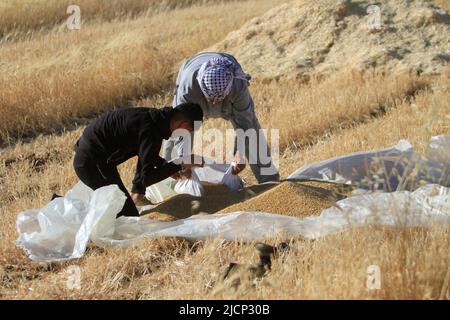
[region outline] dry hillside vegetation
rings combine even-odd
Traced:
[[[216,291],[212,284],[222,267],[233,261],[249,263],[255,261],[251,244],[231,244],[214,241],[195,243],[174,239],[150,240],[126,250],[111,248],[91,248],[83,259],[62,264],[38,264],[30,262],[21,250],[11,243],[16,237],[14,226],[16,213],[31,207],[39,207],[46,203],[52,191],[63,192],[76,182],[71,166],[72,151],[71,145],[82,129],[61,136],[41,137],[29,143],[5,150],[1,169],[2,183],[2,211],[5,221],[1,230],[2,244],[2,297],[95,298],[174,298],[203,297],[292,298],[440,298],[449,257],[450,236],[447,229],[417,230],[400,230],[366,229],[349,231],[312,242],[298,241],[292,244],[293,251],[286,253],[287,260],[282,265],[275,262],[272,274],[255,290],[236,291],[227,288]],[[303,164],[350,152],[392,145],[402,138],[408,138],[418,150],[423,152],[427,141],[431,135],[450,133],[448,118],[448,76],[433,80],[430,88],[422,90],[410,99],[398,99],[398,103],[386,113],[346,128],[336,129],[304,146],[296,147],[291,143],[283,152],[280,161],[281,172],[284,177]],[[282,196],[277,193],[259,193],[266,203],[283,204],[284,214],[302,214],[295,207],[299,200],[285,190]],[[365,288],[365,268],[371,264],[379,264],[383,271],[385,287],[380,292],[368,292]],[[70,264],[80,265],[84,277],[82,291],[70,291],[65,288],[63,271]],[[175,220],[177,212],[189,216],[194,198],[190,201],[177,207],[170,201],[169,210],[149,217]],[[133,174],[133,163],[127,163],[120,169],[129,184]],[[235,205],[251,210],[257,197]],[[200,199],[203,212],[209,203],[217,203],[213,198]],[[247,171],[243,176],[251,182],[251,174]],[[267,90],[270,85],[261,85],[260,90]],[[256,98],[256,103],[263,103],[264,99]],[[294,105],[301,105],[301,101],[293,101]],[[234,201],[243,201],[236,197]]]
[[[420,0],[407,1],[387,0],[379,3],[381,15],[381,30],[368,29],[368,20],[367,7],[373,3],[369,1],[357,1],[299,0],[287,3],[271,10],[265,14],[250,21],[242,28],[232,33],[212,49],[230,51],[247,67],[249,72],[265,78],[274,78],[283,77],[304,79],[333,73],[337,70],[348,68],[359,70],[375,69],[389,73],[413,70],[426,73],[438,73],[450,60],[449,50],[450,34],[450,16],[449,12],[428,2]]]
[[[254,0],[240,3],[223,1],[216,4],[196,5],[181,9],[165,11],[156,15],[141,14],[136,17],[112,21],[95,20],[86,22],[81,30],[70,32],[63,28],[45,34],[38,33],[29,39],[3,43],[0,47],[0,111],[3,120],[0,126],[0,146],[40,133],[53,132],[83,121],[83,117],[90,116],[117,106],[127,104],[128,100],[145,95],[157,94],[164,88],[172,87],[172,78],[180,61],[223,38],[228,32],[240,26],[248,19],[264,12],[278,0],[262,1]],[[221,13],[226,9],[240,12],[226,17]],[[210,27],[211,20],[218,25],[214,28]]]
[[[148,240],[127,249],[90,247],[83,258],[62,263],[33,263],[13,242],[17,237],[15,223],[17,212],[45,205],[53,192],[64,193],[78,181],[72,168],[73,146],[91,115],[124,104],[151,106],[170,103],[173,74],[183,58],[223,40],[230,31],[227,39],[234,39],[258,20],[251,20],[241,29],[243,22],[260,15],[260,25],[275,25],[277,11],[287,15],[286,8],[306,8],[310,2],[293,1],[286,4],[273,0],[251,1],[186,4],[183,8],[155,11],[146,7],[112,21],[110,16],[88,18],[79,33],[67,33],[47,18],[45,27],[21,24],[7,32],[16,35],[0,44],[0,111],[4,117],[0,129],[4,145],[0,152],[0,214],[3,218],[0,230],[0,298],[103,299],[188,299],[192,298],[325,299],[449,299],[450,231],[446,228],[366,228],[350,230],[312,241],[289,239],[290,249],[273,261],[272,272],[259,282],[244,275],[238,290],[217,282],[219,274],[230,262],[253,263],[256,259],[252,243],[226,242],[211,240],[195,242],[172,238]],[[265,70],[258,69],[268,56],[261,54],[261,59],[249,59],[243,50],[237,53],[245,70],[252,73],[254,80],[250,87],[262,127],[280,129],[280,172],[283,178],[304,164],[352,152],[392,146],[400,139],[408,139],[418,151],[424,153],[427,142],[432,135],[450,134],[450,70],[424,56],[423,62],[437,68],[439,76],[400,71],[392,64],[388,73],[356,70],[354,65],[341,65],[337,71],[322,77],[313,77],[305,84],[295,76],[283,77],[273,74],[281,56],[273,55]],[[239,210],[260,210],[300,217],[316,214],[350,192],[327,183],[291,182],[278,185],[257,186],[248,167],[242,175],[248,183],[245,189],[234,194],[220,188],[209,187],[205,198],[176,197],[148,212],[147,217],[164,220],[174,220],[198,213],[209,214]],[[381,266],[382,289],[371,291],[366,289],[367,269],[371,265]],[[81,290],[71,290],[66,286],[67,268],[72,265],[81,267]],[[344,37],[351,29],[342,27],[341,36],[329,50],[352,50]],[[134,160],[119,167],[126,183],[130,185],[134,172]],[[249,52],[256,52],[260,49],[254,39],[264,35],[257,35],[239,44]],[[227,128],[229,124],[220,120],[206,122],[205,127]],[[120,13],[122,2],[137,5],[144,2],[118,0],[113,2]],[[334,13],[334,6],[355,7],[329,0],[327,8]],[[358,15],[342,13],[343,21],[349,25]],[[444,34],[440,32],[429,38],[440,46]],[[362,38],[357,41],[374,51],[378,47]],[[408,12],[414,12],[415,4],[431,8],[430,4],[412,1]],[[313,24],[319,30],[326,30],[325,22],[317,20]],[[279,74],[297,70],[284,63]],[[440,22],[431,22],[424,25],[439,28],[444,25]],[[269,243],[278,243],[283,239],[267,239]],[[425,49],[425,53],[436,54],[432,49]],[[393,1],[387,2],[394,11]]]
[[[0,22],[0,37],[4,41],[13,41],[19,38],[31,38],[38,33],[47,32],[53,29],[62,31],[65,27],[68,14],[66,12],[69,5],[78,5],[82,14],[82,23],[88,22],[95,20],[107,21],[133,18],[139,15],[145,15],[147,16],[167,11],[199,4],[225,2],[222,0],[112,0],[79,0],[75,1],[63,0],[28,0],[24,1],[10,0],[3,0],[0,4],[0,11],[2,18]]]

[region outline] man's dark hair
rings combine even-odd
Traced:
[[[184,103],[179,105],[174,108],[173,119],[180,120],[184,120],[191,121],[192,125],[193,129],[194,127],[194,121],[203,121],[203,111],[201,107],[197,104],[193,103]]]

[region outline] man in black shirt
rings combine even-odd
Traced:
[[[194,121],[202,121],[203,115],[201,107],[196,104],[184,103],[175,108],[167,107],[161,109],[147,108],[125,108],[106,113],[89,125],[85,130],[75,146],[74,168],[77,175],[83,183],[94,189],[113,184],[117,184],[127,197],[125,204],[118,216],[139,216],[138,211],[133,200],[142,199],[147,187],[181,171],[196,166],[202,166],[204,163],[196,164],[191,161],[179,164],[168,162],[159,156],[162,140],[167,139],[177,130],[188,134],[194,130]],[[135,156],[139,156],[132,188],[133,198],[129,194],[120,177],[116,166]]]

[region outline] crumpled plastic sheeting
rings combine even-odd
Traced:
[[[306,165],[292,173],[287,179],[307,179],[331,181],[355,185],[362,189],[389,191],[412,190],[424,184],[438,184],[450,187],[450,135],[434,137],[429,141],[426,158],[416,153],[409,142],[401,139],[396,146],[380,150],[359,152],[333,158],[323,161]]]
[[[431,184],[422,187],[413,192],[407,191],[398,191],[390,193],[385,192],[373,193],[347,198],[339,201],[333,207],[323,210],[320,216],[314,217],[308,217],[303,219],[305,230],[302,236],[312,239],[320,237],[336,232],[351,228],[369,226],[408,227],[415,227],[450,226],[450,189],[439,185],[432,185]]]
[[[443,226],[450,226],[450,189],[443,186],[430,184],[413,191],[397,191],[390,193],[370,193],[351,197],[337,202],[335,206],[325,210],[318,216],[299,218],[260,212],[236,212],[224,215],[199,215],[172,222],[162,222],[141,218],[121,217],[116,220],[116,215],[121,209],[125,200],[125,196],[116,185],[112,185],[93,191],[80,182],[62,198],[57,198],[39,210],[32,209],[19,214],[17,218],[17,226],[19,237],[16,243],[28,252],[31,259],[39,261],[55,261],[82,257],[89,239],[99,245],[110,245],[127,246],[145,238],[151,238],[159,236],[174,236],[192,239],[219,238],[229,240],[259,240],[281,234],[292,236],[301,236],[312,239],[352,227],[358,227],[374,225],[388,226],[429,227],[435,224]],[[367,178],[366,164],[368,160],[380,161],[380,153],[386,168],[392,162],[391,171],[397,170],[398,158],[407,159],[407,164],[414,164],[416,160],[432,169],[431,172],[448,181],[448,170],[450,159],[450,136],[438,136],[431,139],[427,150],[427,160],[414,153],[409,143],[405,141],[400,142],[397,146],[379,151],[353,154],[348,157],[340,157],[304,167],[293,174],[289,178],[313,178],[353,182]]]
[[[116,220],[115,216],[120,210],[124,201],[124,196],[117,186],[113,185],[89,192],[83,184],[79,184],[63,198],[56,199],[39,211],[31,210],[20,213],[17,220],[17,225],[20,235],[17,243],[28,252],[31,259],[41,261],[55,261],[82,257],[89,238],[97,245],[102,246],[109,245],[126,247],[147,238],[162,236],[172,236],[198,240],[210,238],[250,241],[279,236],[291,237],[300,236],[313,239],[353,227],[359,227],[373,225],[389,226],[428,227],[435,225],[445,226],[450,225],[450,189],[436,185],[428,185],[413,192],[403,191],[388,193],[374,193],[348,198],[337,202],[335,207],[324,210],[320,216],[300,218],[261,212],[237,212],[219,215],[199,215],[171,222],[164,222],[152,220],[142,217],[121,217]]]
[[[450,189],[436,185],[427,185],[413,192],[405,191],[390,193],[373,193],[349,198],[338,201],[335,206],[322,211],[321,215],[302,218],[259,212],[235,212],[230,214],[204,215],[197,215],[184,219],[171,222],[163,222],[139,218],[125,217],[120,217],[117,221],[113,239],[104,237],[97,240],[97,245],[116,245],[125,247],[144,238],[151,238],[159,236],[171,236],[199,240],[210,238],[217,238],[231,241],[236,240],[253,241],[276,236],[281,234],[289,237],[300,236],[310,239],[315,239],[332,233],[351,228],[369,226],[412,227],[426,227],[450,225]]]
[[[79,181],[64,197],[55,199],[39,210],[34,209],[23,212],[18,215],[16,222],[19,237],[15,242],[27,252],[32,260],[41,261],[56,261],[82,257],[84,253],[88,242],[92,235],[112,236],[114,228],[116,216],[123,206],[126,198],[122,191],[115,185],[105,186],[94,191]]]
[[[433,136],[430,140],[427,147],[426,156],[429,160],[433,161],[436,163],[440,163],[445,169],[445,171],[449,176],[450,172],[450,135],[441,135],[437,136]]]

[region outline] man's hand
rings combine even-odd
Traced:
[[[187,169],[183,169],[183,170],[176,173],[171,176],[173,179],[177,180],[190,179],[192,176],[192,170],[189,168],[185,168]]]
[[[183,159],[183,161],[181,164],[183,170],[195,168],[193,167],[203,167],[205,163],[204,158],[200,156],[195,155],[191,155]]]
[[[136,206],[142,206],[151,204],[151,202],[146,198],[144,194],[135,193],[131,193],[131,197],[133,201]]]
[[[182,178],[180,172],[177,172],[175,173],[170,177],[176,180],[181,180]]]
[[[179,163],[182,169],[178,172],[172,175],[171,178],[172,178],[176,180],[189,179],[192,177],[192,168],[197,167],[203,167],[205,163],[204,158],[200,156],[196,155],[191,155],[180,158],[179,157],[175,163]]]
[[[238,151],[235,155],[235,157],[232,164],[232,174],[235,175],[239,174],[239,173],[245,169],[246,165],[244,160],[240,157],[239,153]]]
[[[181,179],[191,179],[192,175],[192,169],[188,168],[186,168],[179,172]]]
[[[237,164],[233,166],[231,171],[233,175],[237,175],[238,174],[245,169],[246,165],[247,164]]]

